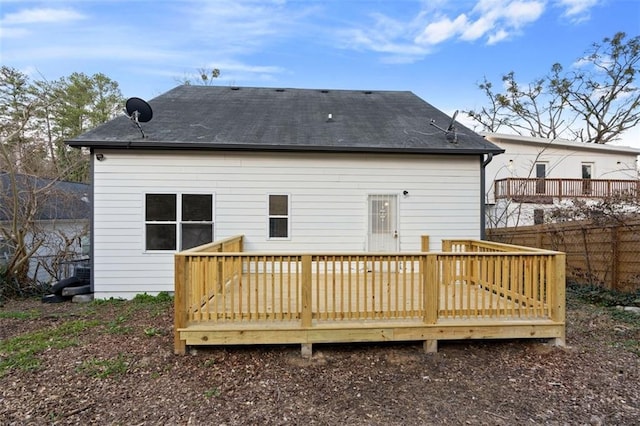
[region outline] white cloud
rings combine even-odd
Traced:
[[[568,17],[572,23],[579,23],[590,19],[590,13],[591,9],[598,5],[601,2],[598,0],[557,0],[557,6],[565,9],[563,16]]]
[[[0,22],[3,25],[21,25],[30,24],[53,23],[63,23],[73,21],[81,20],[85,18],[85,16],[71,9],[37,8],[32,9],[26,9],[18,12],[6,14]]]
[[[19,38],[25,37],[31,33],[23,28],[13,28],[2,26],[4,27],[0,27],[0,39]]]
[[[466,27],[468,24],[466,15],[462,14],[452,21],[447,17],[442,18],[437,21],[429,23],[421,34],[416,37],[415,40],[418,44],[426,44],[435,45],[451,38],[460,32],[462,28]]]
[[[469,25],[462,31],[461,36],[462,40],[472,41],[487,36],[487,44],[493,44],[506,39],[525,25],[532,23],[538,20],[544,11],[544,2],[537,0],[480,0],[470,13],[475,19],[469,21]]]
[[[344,30],[338,30],[334,32],[338,45],[344,48],[369,50],[383,54],[382,63],[411,63],[427,54],[429,50],[428,46],[415,43],[412,38],[416,31],[416,22],[407,23],[392,19],[384,15],[376,13],[370,15],[374,23],[365,28],[359,28]]]
[[[508,32],[504,30],[498,30],[498,31],[488,37],[487,44],[492,45],[497,43],[505,39],[509,36]]]
[[[372,25],[341,31],[345,38],[344,47],[359,49],[365,49],[397,56],[405,61],[416,61],[433,51],[435,46],[452,40],[471,41],[481,40],[490,45],[509,39],[521,33],[524,27],[538,21],[544,12],[547,0],[479,0],[470,6],[468,2],[425,2],[412,20],[405,22],[395,20],[381,14],[370,15],[373,19]]]
[[[470,23],[464,30],[461,35],[461,40],[471,41],[476,40],[484,36],[489,31],[494,28],[495,22],[493,18],[488,16],[483,16],[475,21]]]
[[[503,14],[506,27],[507,26],[518,28],[526,24],[537,21],[544,11],[544,4],[539,1],[515,1],[508,4],[504,10]]]

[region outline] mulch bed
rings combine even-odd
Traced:
[[[438,354],[423,354],[422,343],[315,345],[313,359],[302,359],[299,346],[262,346],[197,348],[185,356],[173,355],[172,304],[121,302],[81,304],[43,304],[36,300],[10,300],[0,307],[0,337],[4,342],[42,330],[52,332],[69,321],[92,321],[90,328],[68,337],[75,343],[63,349],[49,348],[36,355],[41,365],[32,371],[9,367],[0,378],[0,425],[82,424],[175,425],[292,425],[387,425],[466,424],[472,425],[563,424],[624,425],[638,424],[640,417],[640,390],[639,321],[616,320],[608,309],[569,300],[567,314],[567,348],[557,348],[538,340],[516,340],[440,342]],[[0,350],[0,364],[8,356]],[[17,319],[16,311],[29,313]]]

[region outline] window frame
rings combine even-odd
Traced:
[[[291,197],[290,193],[277,192],[267,193],[266,200],[266,239],[269,241],[285,241],[291,239]],[[287,196],[287,215],[272,215],[270,211],[270,202],[271,196]],[[271,219],[287,219],[287,237],[271,237]]]
[[[212,240],[215,240],[216,231],[215,226],[216,222],[215,217],[215,200],[216,202],[215,193],[209,192],[185,191],[186,192],[176,191],[159,191],[155,192],[144,192],[142,197],[143,201],[142,217],[143,221],[143,253],[175,253],[186,249],[183,248],[183,232],[182,228],[183,224],[209,224],[211,227]],[[172,221],[147,221],[147,195],[171,195],[175,196],[176,219]],[[211,196],[211,221],[183,221],[183,195],[206,195]],[[149,249],[147,246],[147,233],[148,225],[157,225],[155,224],[166,225],[174,225],[175,229],[175,247],[172,249]]]

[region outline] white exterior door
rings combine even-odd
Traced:
[[[368,250],[372,252],[393,252],[398,251],[398,198],[396,194],[377,194],[368,196]]]

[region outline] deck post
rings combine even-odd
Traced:
[[[429,235],[422,235],[421,238],[421,251],[424,252],[429,252],[429,246],[430,242]]]
[[[428,254],[423,257],[421,262],[422,268],[422,285],[424,313],[424,320],[425,324],[436,324],[438,315],[439,293],[439,286],[437,262],[437,254]],[[433,353],[437,352],[438,343],[437,339],[424,340],[423,348],[426,353]]]
[[[565,310],[566,300],[566,257],[565,253],[557,253],[555,255],[553,283],[554,287],[552,293],[553,297],[552,304],[551,315],[554,322],[562,323],[561,335],[553,340],[556,346],[566,347],[566,329],[565,318],[566,314]]]
[[[312,259],[311,255],[303,255],[301,258],[301,266],[302,270],[301,281],[302,288],[301,289],[302,306],[301,319],[301,324],[302,328],[309,328],[312,324]],[[303,342],[301,349],[301,354],[303,358],[312,358],[312,344],[309,342]]]
[[[174,267],[174,353],[178,355],[184,355],[186,352],[186,341],[181,339],[179,329],[185,327],[187,321],[186,302],[186,278],[185,274],[186,256],[177,254],[174,257],[175,266]]]

